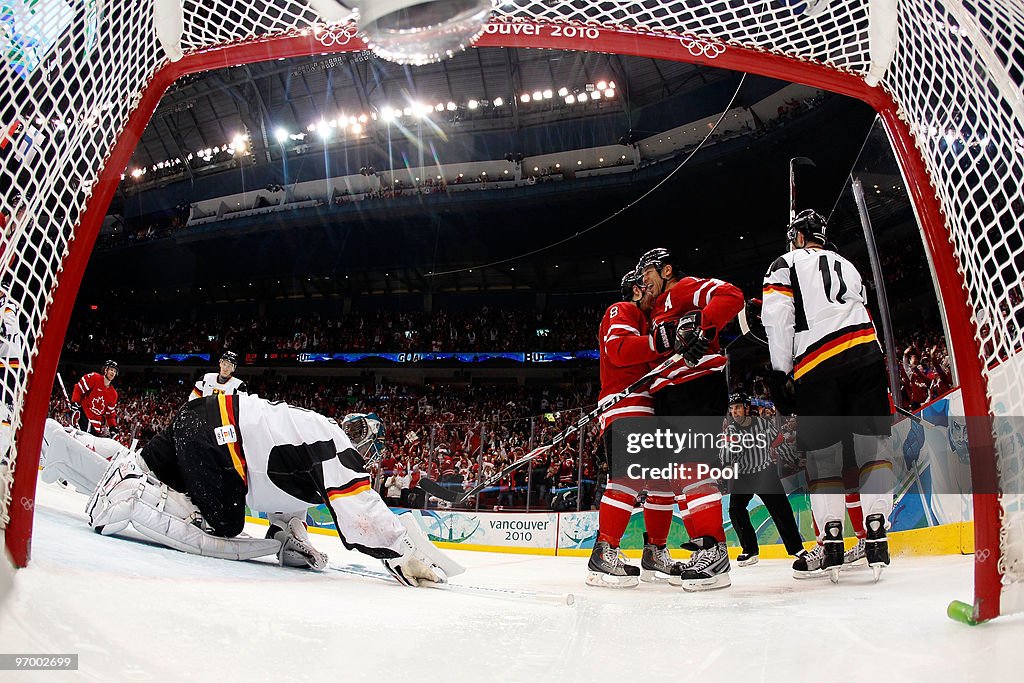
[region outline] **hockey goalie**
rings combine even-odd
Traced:
[[[330,511],[343,545],[382,560],[389,572],[405,586],[440,584],[465,570],[431,544],[410,514],[394,515],[371,486],[364,465],[382,455],[384,427],[375,415],[351,414],[340,423],[317,413],[250,395],[218,395],[192,400],[176,414],[169,427],[136,453],[115,441],[63,427],[54,420],[47,420],[41,460],[43,482],[66,481],[90,497],[86,509],[91,527],[103,535],[115,535],[129,528],[169,548],[210,557],[239,560],[275,555],[283,566],[325,569],[329,559],[311,544],[304,522],[307,508],[322,504]],[[267,513],[271,528],[263,540],[242,535],[246,508]]]

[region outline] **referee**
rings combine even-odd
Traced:
[[[739,566],[747,566],[758,562],[759,550],[756,531],[751,522],[747,507],[754,495],[759,496],[770,515],[788,552],[794,556],[803,549],[803,542],[787,496],[779,478],[773,450],[793,448],[780,437],[778,428],[768,419],[749,415],[750,401],[746,394],[739,392],[729,397],[729,416],[725,430],[727,443],[744,445],[741,451],[738,446],[721,448],[722,465],[738,464],[738,477],[730,483],[729,517],[742,545],[742,553],[736,558]]]

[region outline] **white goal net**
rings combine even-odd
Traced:
[[[679,0],[512,0],[495,4],[494,18],[479,44],[618,52],[716,64],[858,94],[881,111],[908,179],[943,303],[968,414],[1024,415],[1024,372],[1015,360],[1022,343],[1024,248],[1024,83],[1024,2],[1017,0]],[[0,445],[0,523],[16,563],[27,562],[38,451],[55,370],[72,305],[103,216],[132,151],[164,89],[183,73],[267,59],[363,48],[353,29],[328,43],[316,12],[300,0],[185,0],[184,59],[171,65],[153,31],[153,0],[3,0],[0,9],[4,61],[0,99],[0,208],[4,214],[0,266],[5,304]],[[999,434],[995,456],[976,455],[975,486],[988,475],[993,483],[978,505],[979,544],[977,609],[983,618],[1024,607],[1014,593],[1024,582],[1024,546],[1021,540],[1022,454],[1012,434]],[[983,448],[993,430],[974,429],[971,443]],[[879,89],[863,84],[872,67],[882,80]],[[883,49],[887,33],[895,36],[894,54]],[[541,25],[545,30],[514,31],[515,24]]]

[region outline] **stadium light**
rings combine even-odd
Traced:
[[[572,95],[566,95],[564,98],[565,103],[568,104],[573,104],[575,101],[575,97]]]
[[[496,108],[497,107],[503,106],[504,102],[503,98],[499,97],[497,97],[493,100],[493,104]]]
[[[544,94],[540,91],[535,91],[531,94],[534,101],[542,99],[543,95]]]
[[[601,95],[600,91],[595,90],[590,93],[590,95],[591,99],[596,100],[600,99]]]
[[[468,101],[467,105],[469,109],[474,110],[479,106],[479,103],[476,99],[472,99]]]
[[[605,90],[607,87],[607,83],[604,81],[599,81],[596,85],[597,89],[600,90]]]
[[[282,143],[286,141],[289,137],[289,133],[283,128],[278,127],[275,131],[275,137],[277,141]]]
[[[610,98],[614,97],[615,93],[615,90],[609,88],[604,91],[604,95],[606,98]]]
[[[546,99],[550,99],[553,97],[553,93],[551,89],[545,89],[542,94],[543,98]]]
[[[457,109],[457,105],[453,102],[449,101],[446,106],[447,111],[454,111]]]
[[[568,95],[568,90],[566,87],[562,87],[558,90],[558,94],[560,97],[564,97]]]
[[[524,93],[520,96],[520,101],[524,103],[528,103],[532,100],[530,94]]]

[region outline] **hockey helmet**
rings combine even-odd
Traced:
[[[220,357],[220,360],[225,360],[232,363],[237,367],[240,363],[239,360],[239,356],[235,353],[229,350],[224,350]]]
[[[636,271],[642,276],[643,272],[649,267],[654,267],[660,272],[665,265],[674,265],[671,252],[665,248],[654,248],[643,254],[637,264]]]
[[[639,271],[634,268],[626,273],[622,278],[620,284],[620,290],[622,301],[632,301],[634,296],[633,291],[634,286],[642,286],[642,277]]]
[[[117,362],[113,360],[107,359],[104,363],[101,369],[105,371],[108,368],[112,368],[119,371],[119,367]]]
[[[383,457],[385,450],[385,428],[382,422],[375,413],[351,413],[344,416],[341,423],[343,429],[357,451],[363,458],[367,465],[378,461]]]
[[[749,407],[750,403],[750,398],[745,392],[737,391],[729,395],[729,406],[741,404]]]
[[[787,242],[793,243],[798,233],[804,235],[805,240],[813,241],[823,245],[828,241],[826,236],[827,226],[826,220],[812,209],[805,209],[796,215],[790,223],[787,232]]]

